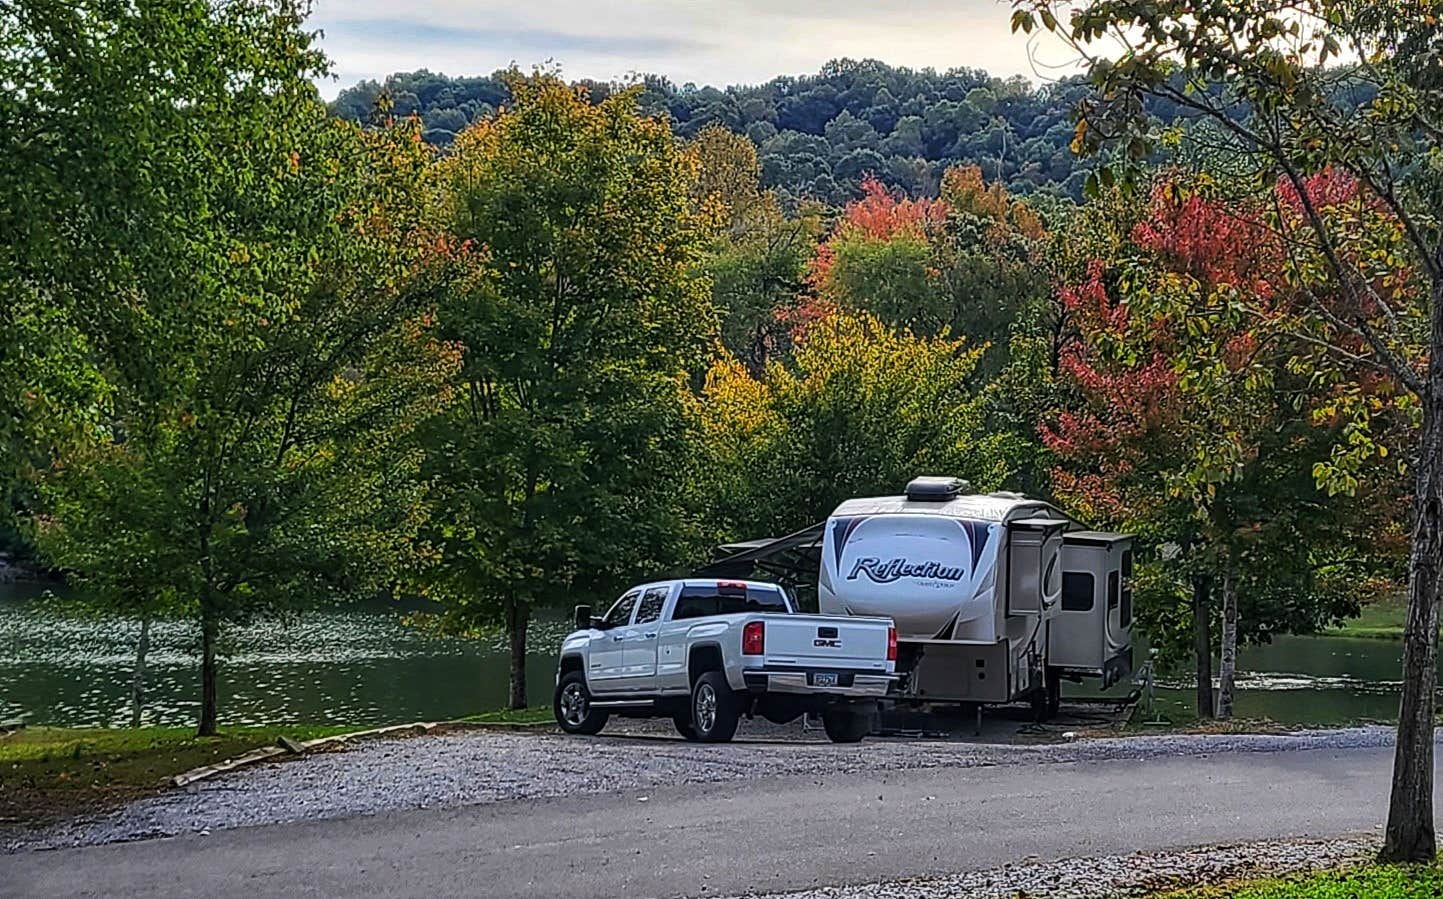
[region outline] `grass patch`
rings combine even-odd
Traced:
[[[281,734],[301,741],[356,730],[352,727],[279,726],[232,728],[215,737],[197,738],[193,728],[83,729],[39,727],[23,729],[0,737],[0,823],[37,824],[127,801],[161,790],[170,777],[195,767],[220,761],[262,746],[274,745]]]
[[[1154,899],[1277,899],[1408,899],[1434,898],[1443,894],[1443,867],[1436,865],[1368,865],[1358,868],[1255,881],[1238,882],[1155,894]]]
[[[1402,640],[1407,614],[1407,595],[1387,595],[1363,606],[1360,615],[1329,631],[1333,635],[1361,638]]]
[[[552,709],[548,707],[532,707],[519,710],[496,710],[462,718],[457,720],[473,723],[492,724],[549,724],[554,723],[554,714]]]

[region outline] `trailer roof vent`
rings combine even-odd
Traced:
[[[962,479],[951,477],[917,477],[907,484],[905,494],[908,501],[921,502],[946,502],[972,490],[970,483]]]

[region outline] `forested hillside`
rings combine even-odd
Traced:
[[[936,195],[943,172],[951,165],[977,165],[989,180],[1000,181],[1014,193],[1051,192],[1078,198],[1091,162],[1070,152],[1076,107],[1089,88],[1080,78],[1036,86],[1022,78],[997,79],[978,69],[959,68],[943,71],[894,67],[874,60],[829,62],[816,76],[778,77],[760,85],[719,88],[674,84],[662,76],[645,76],[639,107],[646,114],[667,113],[677,134],[689,139],[713,122],[748,136],[758,146],[764,185],[791,200],[811,197],[837,206],[858,196],[863,177],[870,173],[887,186],[915,195]],[[377,99],[385,90],[399,115],[419,115],[429,143],[447,145],[469,124],[492,113],[510,97],[501,72],[485,77],[450,77],[423,70],[389,76],[383,84],[368,80],[342,91],[331,108],[342,116],[363,122],[372,116]],[[585,81],[594,101],[608,96],[617,86]]]

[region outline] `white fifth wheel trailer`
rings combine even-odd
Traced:
[[[956,478],[917,478],[901,496],[845,500],[829,517],[823,535],[818,583],[819,606],[822,613],[892,617],[899,632],[898,671],[908,673],[903,697],[928,702],[1006,703],[1029,698],[1055,707],[1062,678],[1093,675],[1109,687],[1131,670],[1131,591],[1125,580],[1131,569],[1131,540],[1127,536],[1083,531],[1059,510],[1044,502],[1011,493],[973,494]]]
[[[959,479],[928,477],[912,480],[902,495],[845,500],[824,523],[782,539],[721,547],[723,556],[703,571],[736,573],[750,565],[795,577],[809,568],[814,571],[820,613],[892,618],[898,633],[897,672],[906,676],[896,700],[923,703],[998,704],[1029,700],[1042,712],[1055,712],[1063,679],[1097,678],[1106,689],[1132,672],[1131,609],[1132,537],[1087,530],[1047,502],[1012,493],[975,494]]]

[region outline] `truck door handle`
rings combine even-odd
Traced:
[[[612,642],[622,642],[625,638],[621,635],[616,635],[612,637]]]
[[[648,632],[643,635],[645,639],[654,639],[658,636],[657,632]]]

